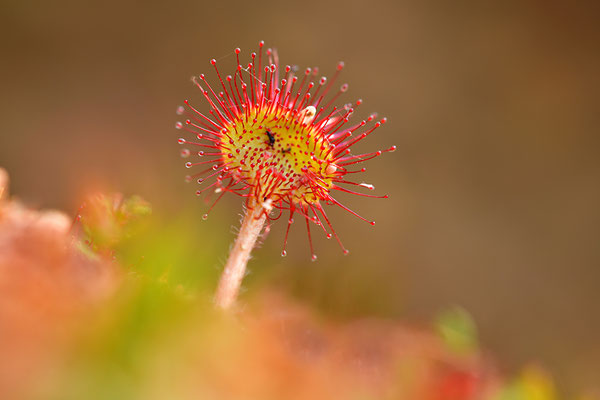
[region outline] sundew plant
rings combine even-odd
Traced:
[[[388,269],[367,268],[341,255],[348,253],[329,216],[332,209],[340,208],[371,226],[375,223],[349,203],[357,194],[379,205],[386,196],[362,179],[366,162],[396,148],[361,153],[355,150],[359,141],[369,148],[367,139],[387,121],[372,115],[360,121],[352,116],[362,100],[344,101],[348,85],[338,81],[344,64],[339,63],[328,80],[315,68],[300,69],[280,64],[278,54],[261,43],[243,65],[239,48],[229,56],[237,61],[227,76],[226,67],[212,60],[213,75],[193,78],[203,102],[187,101],[178,109],[181,151],[190,174],[186,180],[199,184],[198,194],[210,198],[205,218],[228,191],[243,198],[243,220],[213,297],[214,265],[227,231],[210,231],[204,223],[190,223],[188,210],[175,213],[156,207],[138,195],[95,191],[73,201],[72,213],[35,209],[10,192],[9,173],[0,167],[0,356],[0,400],[96,400],[231,399],[498,400],[557,400],[561,398],[551,376],[537,363],[530,363],[507,378],[504,361],[499,362],[482,346],[490,338],[480,334],[468,310],[458,305],[441,310],[428,326],[397,316],[399,298],[388,296],[411,284],[392,279]],[[312,273],[273,281],[245,297],[242,308],[236,301],[249,258],[259,238],[277,219],[284,219],[283,257],[292,225],[307,233],[311,260],[316,261],[312,240],[323,236],[339,243],[344,275],[334,268],[314,268]],[[94,142],[94,132],[83,131],[82,136]],[[329,269],[335,282],[320,273]],[[429,296],[437,285],[423,295]]]
[[[216,73],[216,82],[211,85],[204,74],[192,79],[208,103],[203,108],[187,101],[177,110],[186,120],[177,122],[176,127],[188,133],[177,141],[185,147],[180,154],[195,159],[185,163],[185,167],[200,169],[186,178],[201,185],[197,195],[212,191],[218,195],[208,212],[228,192],[245,198],[245,215],[237,238],[230,254],[220,281],[215,300],[220,307],[227,308],[235,302],[250,254],[265,224],[287,215],[288,221],[282,253],[285,257],[288,233],[296,215],[305,221],[313,262],[317,258],[312,245],[311,225],[322,231],[327,238],[335,237],[344,254],[348,253],[328,217],[324,205],[335,205],[374,226],[374,221],[367,220],[337,199],[334,193],[341,192],[376,198],[388,198],[363,192],[373,190],[374,186],[356,178],[367,170],[361,164],[371,159],[395,150],[395,146],[363,154],[352,154],[352,147],[386,123],[386,118],[378,119],[375,113],[361,121],[354,121],[350,118],[362,100],[341,104],[340,96],[349,89],[347,83],[337,86],[337,81],[344,64],[340,61],[331,79],[319,75],[319,68],[307,68],[303,71],[288,65],[283,68],[276,50],[264,49],[264,42],[260,42],[258,52],[250,54],[250,62],[244,65],[240,60],[241,49],[235,49],[237,65],[230,75],[223,76],[214,58],[210,61]]]

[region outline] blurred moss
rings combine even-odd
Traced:
[[[409,393],[417,388],[425,393],[411,398],[447,398],[447,394],[468,394],[494,380],[480,382],[477,371],[488,370],[483,358],[479,358],[476,326],[468,312],[457,306],[440,313],[434,322],[435,330],[447,346],[437,346],[439,339],[430,333],[417,333],[388,321],[374,319],[345,324],[330,324],[331,317],[316,316],[314,306],[305,310],[267,296],[257,312],[250,310],[244,321],[214,312],[210,299],[221,268],[213,268],[226,249],[220,244],[230,242],[225,232],[214,234],[209,223],[190,223],[190,218],[201,218],[194,212],[182,212],[176,219],[151,212],[150,205],[138,197],[124,199],[118,195],[109,196],[99,195],[88,202],[81,219],[86,240],[79,245],[88,255],[113,261],[120,270],[112,297],[88,310],[64,358],[42,382],[37,382],[31,400],[77,400],[218,398],[223,393],[243,392],[250,387],[258,394],[246,398],[289,398],[264,393],[293,393],[305,389],[320,396],[324,393],[347,393],[338,398],[360,398],[370,392],[360,380],[371,375],[368,371],[383,371],[391,365],[398,367],[398,380],[392,383],[375,379],[373,387],[388,384],[400,393]],[[303,271],[311,279],[296,284],[307,294],[316,294],[315,304],[329,305],[333,308],[374,315],[376,310],[385,310],[389,299],[375,295],[380,277],[351,267],[340,277],[339,269],[326,266]],[[492,400],[556,400],[553,382],[538,368],[527,368],[519,378],[500,390]],[[458,360],[454,353],[475,355],[470,361]],[[348,302],[336,302],[325,295],[331,292]],[[339,283],[334,289],[323,285],[331,281]],[[261,298],[261,291],[252,291],[252,298]],[[365,303],[357,312],[354,304]],[[392,396],[363,398],[407,398]],[[328,397],[294,397],[299,398],[332,398]]]

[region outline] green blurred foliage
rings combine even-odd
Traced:
[[[476,324],[468,312],[460,307],[456,306],[440,312],[435,321],[435,326],[436,330],[448,347],[450,349],[458,353],[471,353],[477,350],[478,344]]]
[[[151,375],[156,368],[162,369],[162,364],[174,374],[178,369],[170,363],[178,364],[172,358],[182,352],[180,338],[189,331],[188,322],[198,323],[211,313],[211,294],[218,276],[218,269],[214,267],[222,249],[215,243],[227,240],[224,236],[210,235],[197,224],[189,224],[189,213],[175,219],[152,214],[149,204],[137,196],[122,200],[120,195],[107,196],[99,195],[88,201],[81,213],[85,244],[79,246],[89,254],[105,253],[124,270],[117,291],[112,299],[89,316],[88,325],[82,328],[78,343],[74,344],[64,368],[38,386],[39,399],[127,399],[148,398],[144,391],[161,384]]]
[[[194,296],[197,290],[207,289],[213,285],[216,280],[218,271],[214,266],[220,255],[217,243],[230,240],[225,237],[225,232],[210,235],[198,224],[190,223],[190,218],[196,217],[195,213],[182,213],[176,218],[169,217],[151,213],[151,205],[136,195],[123,200],[121,194],[111,195],[96,195],[85,204],[81,212],[81,221],[85,235],[84,242],[92,252],[107,253],[131,274],[146,279],[150,282],[159,282],[189,296]]]
[[[123,195],[117,194],[111,195],[97,194],[87,199],[89,200],[80,207],[81,214],[77,216],[81,221],[87,244],[95,251],[103,251],[112,249],[120,243],[126,238],[134,235],[139,225],[140,220],[151,214],[151,208],[149,204],[138,196],[133,196],[123,200]]]
[[[509,384],[494,397],[494,400],[557,400],[558,396],[551,378],[541,369],[537,367],[531,366],[525,368],[519,377]]]

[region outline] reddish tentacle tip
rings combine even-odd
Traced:
[[[316,254],[312,254],[311,259],[312,263],[313,262],[317,260],[317,256]]]
[[[339,71],[343,69],[345,65],[346,64],[342,61],[340,61],[337,66],[337,70]]]
[[[208,218],[208,214],[205,214],[202,216],[202,220],[207,220]]]
[[[281,256],[284,257],[287,255],[287,251],[285,250],[284,249],[281,253]]]
[[[241,50],[240,48],[236,48],[235,51],[236,54],[240,54]]]
[[[375,225],[375,221],[371,221],[369,222],[373,227]]]
[[[213,66],[216,65],[216,59],[211,59],[210,62]]]
[[[394,145],[390,147],[390,152],[392,152],[396,150],[398,148],[396,147],[398,146]]]
[[[347,249],[344,249],[343,252],[344,255],[347,255],[351,252]]]

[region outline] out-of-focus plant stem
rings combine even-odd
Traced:
[[[267,216],[267,211],[259,204],[255,204],[254,206],[247,209],[238,235],[227,261],[219,282],[215,297],[215,303],[217,307],[224,309],[230,308],[235,302],[239,293],[242,280],[245,274],[247,264],[253,249],[265,223]]]

